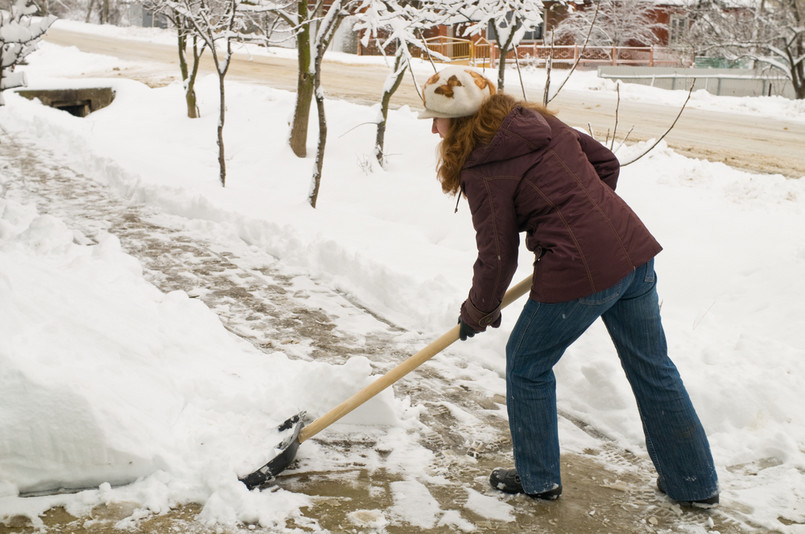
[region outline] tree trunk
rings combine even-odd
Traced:
[[[543,97],[542,102],[543,106],[547,106],[550,100],[549,97],[551,78],[552,70],[553,47],[546,60],[545,68],[546,76],[546,80],[543,91]]]
[[[314,72],[312,78],[317,110],[319,131],[317,148],[308,200],[311,205],[315,210],[321,182],[327,135],[327,126],[324,103],[324,95],[321,89],[321,63],[324,52],[326,48],[326,44],[319,43],[316,56],[314,63]]]
[[[311,62],[311,34],[310,21],[307,9],[307,0],[299,0],[298,5],[300,25],[297,34],[298,73],[297,94],[290,135],[289,143],[292,150],[297,157],[306,157],[306,148],[309,118],[315,83],[314,74],[310,72]]]
[[[189,75],[186,57],[187,35],[183,28],[177,26],[177,40],[180,70],[183,82],[187,80]]]
[[[188,68],[187,55],[187,39],[190,32],[185,28],[177,28],[178,36],[178,42],[180,69],[182,77],[185,94],[187,113],[188,118],[198,118],[200,115],[197,104],[197,97],[195,91],[195,84],[200,64],[200,54],[198,46],[197,36],[193,35],[192,40],[192,47],[193,61],[192,68]]]
[[[289,142],[292,150],[297,157],[304,158],[307,154],[306,148],[308,132],[308,125],[314,90],[313,76],[310,72],[299,73],[297,89],[297,94]]]
[[[506,63],[506,56],[508,52],[508,49],[499,48],[500,52],[500,56],[498,68],[497,92],[503,92],[504,90],[505,69]]]
[[[394,69],[393,73],[389,77],[392,83],[389,87],[387,79],[387,89],[383,94],[381,100],[381,119],[377,126],[376,140],[375,147],[376,157],[381,166],[385,165],[384,148],[384,141],[388,115],[388,111],[391,97],[401,84],[403,79],[406,68],[402,68],[404,43],[398,43],[398,48],[395,59]]]
[[[316,209],[317,200],[321,182],[327,134],[327,127],[324,104],[324,95],[319,89],[319,76],[318,69],[314,77],[316,81],[315,97],[318,116],[319,136],[313,173],[308,200],[312,207]]]
[[[185,94],[187,113],[188,118],[198,118],[198,113],[196,97],[194,89],[195,78],[198,68],[198,58],[195,43],[194,46],[194,63],[192,72],[189,70],[186,56],[187,46],[187,32],[182,28],[177,28],[179,61],[180,68]]]
[[[507,34],[505,43],[500,41],[500,32],[498,28],[495,28],[496,39],[500,52],[500,56],[498,68],[498,81],[497,92],[504,92],[504,86],[506,58],[509,50],[511,50],[514,43],[514,37],[515,33],[514,29],[510,29]],[[514,19],[509,23],[513,26],[517,24],[517,20]],[[517,54],[517,50],[514,46],[514,53]]]
[[[341,12],[342,7],[341,0],[337,0],[330,5],[330,10],[338,10],[334,12],[330,11],[321,21],[316,41],[313,76],[313,88],[316,101],[318,116],[319,136],[313,174],[308,199],[311,206],[316,207],[321,180],[327,135],[327,124],[325,115],[324,96],[321,86],[321,66],[324,54],[331,40],[344,16]]]
[[[193,50],[194,62],[185,86],[185,93],[187,108],[188,118],[198,118],[200,115],[199,109],[197,103],[197,97],[195,91],[195,82],[197,78],[198,71],[200,64],[200,55],[197,46],[196,39],[194,36]]]
[[[219,152],[218,157],[220,173],[220,179],[222,187],[225,187],[226,183],[226,169],[224,143],[223,133],[224,127],[226,109],[225,104],[225,87],[224,80],[225,74],[220,72],[220,69],[218,73],[219,81],[219,118],[217,132]]]
[[[209,39],[213,44],[210,48],[218,77],[219,85],[219,118],[217,128],[218,158],[220,181],[223,188],[226,184],[226,174],[225,151],[223,133],[224,129],[226,109],[225,100],[225,87],[224,80],[226,72],[226,68],[222,68],[216,49],[214,45],[214,39]]]
[[[796,99],[805,99],[805,58],[805,37],[800,35],[793,40],[787,50],[790,67],[791,80],[794,87]],[[793,6],[793,13],[796,21],[800,24],[800,16],[796,6]]]

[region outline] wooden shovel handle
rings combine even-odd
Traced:
[[[456,325],[424,348],[334,408],[311,423],[303,427],[298,438],[299,443],[305,441],[352,411],[440,352],[459,339],[459,325]],[[527,292],[531,286],[531,278],[530,276],[508,290],[501,303],[501,309],[507,306]]]

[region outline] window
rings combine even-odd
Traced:
[[[526,31],[521,41],[537,41],[543,39],[544,23],[544,19],[537,27],[529,31]],[[493,21],[489,21],[487,29],[487,39],[491,41],[497,39],[497,38]],[[507,20],[511,20],[511,13],[507,16]]]
[[[678,45],[683,43],[686,36],[689,24],[687,16],[683,14],[673,14],[670,16],[669,29],[669,46]]]

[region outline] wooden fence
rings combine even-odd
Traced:
[[[662,47],[652,47],[587,46],[583,48],[578,45],[562,45],[548,46],[536,42],[521,45],[507,54],[507,60],[517,58],[523,65],[545,66],[549,59],[555,65],[573,65],[577,60],[580,66],[618,65],[639,66],[681,66],[681,60],[675,51]],[[500,59],[500,51],[496,45],[483,39],[476,41],[451,37],[438,36],[425,40],[433,61],[447,62],[494,68]]]

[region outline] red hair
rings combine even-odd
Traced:
[[[516,107],[524,107],[547,115],[551,115],[544,106],[516,100],[510,96],[499,93],[490,97],[474,115],[451,119],[448,131],[441,143],[439,149],[440,159],[437,166],[437,177],[440,182],[445,193],[452,194],[459,192],[461,171],[468,157],[476,146],[482,146],[490,142],[498,131],[507,115]]]

